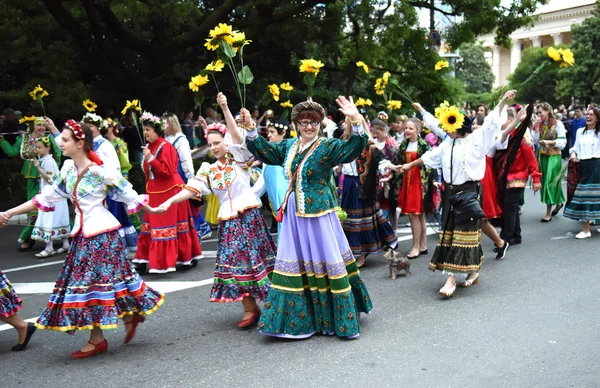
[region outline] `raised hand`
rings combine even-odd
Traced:
[[[348,98],[344,96],[340,96],[335,100],[339,107],[339,111],[349,118],[353,121],[358,121],[362,119],[362,115],[359,113],[358,109],[354,103],[352,96]]]
[[[246,128],[250,128],[254,126],[251,116],[250,112],[245,108],[242,108],[240,112],[241,118],[242,118],[243,126]]]
[[[514,99],[516,95],[517,91],[518,90],[510,90],[506,92],[503,98],[504,101],[508,101]]]
[[[412,105],[416,111],[419,111],[417,112],[421,113],[425,110],[424,109],[421,105],[420,103],[413,103]]]
[[[218,104],[221,108],[224,111],[229,109],[226,96],[221,92],[219,92],[217,96],[217,102]]]
[[[208,125],[206,121],[202,116],[198,116],[197,125],[203,128],[205,130]]]

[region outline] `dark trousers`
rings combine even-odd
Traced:
[[[510,188],[506,190],[505,197],[505,201],[503,213],[503,224],[500,237],[511,244],[521,244],[521,232],[519,210],[519,202],[524,192],[524,188]]]

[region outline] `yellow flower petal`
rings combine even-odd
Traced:
[[[464,115],[460,111],[457,106],[452,106],[447,109],[442,115],[440,119],[440,123],[442,127],[447,133],[451,133],[455,132],[462,127],[465,119]]]
[[[292,85],[288,82],[284,83],[283,83],[279,86],[281,90],[288,91],[292,91],[294,89]]]
[[[442,60],[437,62],[434,69],[437,71],[441,70],[444,68],[448,68],[449,66],[449,62],[447,61]]]
[[[223,69],[225,65],[222,60],[218,60],[210,63],[204,68],[208,71],[217,72],[221,72]]]
[[[389,100],[387,105],[388,109],[393,110],[398,110],[400,109],[402,105],[401,101],[397,100]]]
[[[365,72],[366,73],[370,72],[369,71],[369,67],[363,61],[359,61],[355,63],[357,67],[361,67]]]
[[[293,105],[290,100],[288,100],[280,104],[281,107],[286,108],[292,108],[293,106]]]
[[[553,47],[549,47],[547,51],[547,55],[551,60],[555,62],[559,62],[561,60],[561,56],[559,50],[558,50]]]

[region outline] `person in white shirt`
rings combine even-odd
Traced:
[[[64,155],[72,158],[64,163],[58,178],[50,185],[45,186],[40,194],[36,195],[32,200],[0,214],[0,226],[5,226],[11,217],[37,208],[43,211],[54,211],[54,204],[69,198],[73,202],[75,209],[75,222],[71,233],[72,243],[47,306],[35,324],[37,328],[73,333],[78,330],[91,330],[89,340],[82,348],[70,356],[76,359],[85,358],[108,351],[108,343],[104,337],[103,330],[116,328],[120,316],[125,321],[127,333],[125,344],[133,339],[138,324],[145,320],[144,316],[152,313],[164,302],[164,296],[146,285],[127,259],[127,252],[118,232],[120,225],[118,221],[103,205],[107,195],[120,202],[127,203],[129,211],[136,212],[142,209],[146,212],[154,212],[148,205],[148,195],[139,195],[133,190],[132,185],[113,168],[106,168],[93,150],[92,133],[86,124],[68,120],[60,136],[60,147]]]
[[[471,122],[463,112],[450,118],[446,127],[448,135],[438,148],[426,152],[421,158],[398,167],[401,172],[408,172],[414,167],[423,164],[431,168],[442,168],[444,181],[442,222],[439,241],[429,265],[430,270],[440,270],[448,276],[446,282],[439,292],[442,297],[452,297],[456,290],[456,273],[468,274],[464,282],[459,283],[461,287],[470,287],[478,282],[480,268],[483,261],[483,253],[481,245],[481,223],[482,211],[479,207],[479,214],[466,220],[459,220],[450,200],[456,200],[456,195],[474,193],[479,204],[482,197],[481,183],[486,169],[485,157],[490,148],[496,143],[497,129],[500,123],[500,114],[507,101],[515,97],[516,91],[512,90],[506,93],[498,107],[486,117],[484,126],[471,134]],[[455,130],[454,124],[460,123],[460,119],[464,120],[461,129]],[[447,130],[451,127],[454,131]]]
[[[596,107],[592,107],[588,109],[586,116],[586,126],[578,129],[574,146],[570,151],[570,159],[575,162],[579,162],[579,168],[580,178],[571,201],[567,203],[564,213],[565,217],[579,221],[584,221],[582,232],[576,235],[576,239],[583,239],[591,237],[590,226],[590,221],[600,219],[600,109]]]

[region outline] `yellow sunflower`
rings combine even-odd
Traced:
[[[383,95],[385,91],[385,89],[387,85],[387,81],[382,78],[377,78],[376,81],[374,88],[375,91],[377,95]]]
[[[290,100],[287,100],[287,101],[280,103],[280,106],[284,108],[292,108],[293,106],[293,105]]]
[[[96,104],[89,99],[85,99],[82,104],[87,111],[90,112],[95,112],[96,108],[97,108],[97,104]]]
[[[220,72],[223,70],[224,66],[225,65],[223,61],[219,59],[219,60],[209,63],[205,68],[205,70],[213,72]]]
[[[320,70],[324,65],[323,63],[317,60],[311,59],[306,59],[301,61],[299,72],[309,73],[313,73],[317,76]]]
[[[35,116],[24,116],[23,118],[19,119],[19,123],[21,124],[25,123],[34,122],[35,120]]]
[[[397,100],[389,100],[387,105],[388,109],[392,110],[399,110],[402,106],[402,105],[401,101]]]
[[[127,111],[131,109],[134,110],[141,111],[141,107],[138,105],[138,101],[139,100],[135,99],[131,101],[127,100],[126,105],[122,110],[120,114],[125,115]]]
[[[244,32],[234,31],[232,35],[232,40],[231,44],[235,51],[236,53],[239,49],[239,48],[252,42],[250,41],[252,40],[247,40]]]
[[[278,85],[281,90],[287,91],[291,91],[295,88],[288,82]]]
[[[272,85],[268,85],[269,91],[275,101],[279,101],[280,94],[280,90],[278,85],[276,84],[270,84]]]
[[[566,67],[573,66],[575,61],[574,59],[574,55],[571,50],[567,48],[568,49],[564,49],[560,50],[561,52],[561,62],[560,67]]]
[[[437,62],[434,68],[437,71],[439,71],[445,68],[448,68],[449,66],[449,62],[447,61],[442,60]]]
[[[34,101],[38,99],[39,98],[43,98],[47,96],[48,96],[48,92],[46,91],[38,84],[29,94],[30,96]]]
[[[448,101],[445,100],[439,107],[435,108],[435,116],[438,120],[443,115],[450,106]]]
[[[356,100],[355,104],[357,107],[362,106],[362,107],[367,106],[372,106],[372,101],[369,99],[364,99],[361,97]]]
[[[559,51],[553,47],[549,47],[547,51],[547,55],[550,60],[554,62],[560,62],[561,60],[561,55]]]
[[[228,25],[224,23],[219,23],[216,27],[209,31],[209,37],[204,45],[208,50],[214,51],[218,49],[221,41],[224,41],[230,45],[233,45],[233,36],[234,32],[232,26]]]
[[[464,116],[456,106],[452,106],[447,109],[442,115],[440,119],[440,123],[445,132],[450,133],[456,132],[457,130],[461,128],[464,122],[465,118]]]
[[[190,89],[194,92],[198,92],[199,88],[203,86],[209,82],[209,78],[208,75],[204,75],[200,74],[199,75],[192,77],[188,85]]]
[[[367,64],[366,65],[363,61],[359,61],[355,63],[357,67],[361,67],[364,71],[366,73],[370,72],[369,71],[369,68]]]

